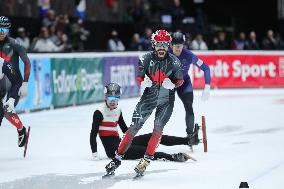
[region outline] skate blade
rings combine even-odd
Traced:
[[[116,175],[115,174],[114,172],[107,172],[106,174],[101,177],[104,179],[106,178],[110,178]]]
[[[134,180],[142,178],[144,176],[144,172],[140,173],[142,172],[138,172],[133,178]]]
[[[26,142],[24,146],[24,152],[23,156],[25,159],[26,156],[28,145],[30,133],[30,126],[28,126],[27,136],[25,137],[27,137]]]

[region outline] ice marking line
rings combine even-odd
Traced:
[[[264,171],[260,174],[256,176],[250,180],[249,179],[248,183],[252,183],[269,174],[273,171],[280,167],[284,164],[284,161],[281,162],[270,168]]]

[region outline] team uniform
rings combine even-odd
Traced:
[[[96,139],[98,134],[101,140],[107,156],[110,158],[115,158],[115,152],[118,147],[121,140],[119,136],[118,125],[124,134],[128,129],[127,125],[126,125],[120,108],[110,110],[105,103],[103,106],[95,111],[93,115],[92,129],[90,135],[90,142],[92,153],[97,153],[97,144]],[[147,134],[141,135],[134,137],[132,144],[122,159],[136,159],[143,158],[145,153],[148,142],[150,140],[151,134]],[[179,145],[188,145],[189,143],[188,138],[177,137],[173,136],[163,135],[161,139],[161,144],[168,146]],[[183,153],[173,154],[169,154],[162,152],[156,152],[153,159],[164,159],[172,161],[187,161],[186,157]]]
[[[192,105],[193,101],[193,90],[191,81],[190,77],[188,73],[189,70],[191,65],[194,65],[201,69],[204,72],[205,84],[206,85],[210,86],[211,79],[210,74],[210,69],[208,65],[206,64],[194,54],[190,51],[184,48],[183,48],[181,53],[181,55],[176,57],[180,60],[183,74],[184,82],[177,90],[178,95],[182,102],[183,102],[186,113],[186,133],[190,136],[193,134],[194,130],[194,113]],[[173,52],[172,48],[168,51],[173,54]]]
[[[6,76],[1,77],[0,84],[0,97],[1,101],[0,114],[0,124],[4,116],[11,124],[12,124],[18,129],[19,135],[19,145],[20,147],[24,146],[25,142],[25,136],[26,130],[17,114],[15,113],[14,108],[17,104],[20,98],[19,94],[23,93],[23,88],[25,88],[25,93],[27,93],[27,83],[29,78],[30,72],[30,62],[25,49],[18,41],[10,37],[5,36],[4,40],[0,40],[0,56],[3,63],[1,64],[3,73]],[[1,16],[0,19],[1,32],[5,31],[4,29],[9,29],[11,24],[7,17]],[[24,63],[24,80],[22,77],[19,67],[19,56]],[[7,93],[7,99],[4,105],[4,109],[3,106],[2,101]],[[5,23],[8,26],[5,28]]]
[[[134,169],[139,177],[142,175],[150,163],[150,160],[154,158],[155,151],[161,140],[163,129],[170,118],[173,110],[175,97],[175,87],[179,87],[183,82],[183,75],[181,69],[181,62],[173,55],[168,53],[167,51],[171,38],[167,31],[163,30],[159,30],[152,34],[152,42],[154,49],[154,51],[147,53],[140,58],[138,70],[138,83],[145,83],[146,87],[134,111],[132,118],[132,122],[129,128],[124,135],[117,149],[115,158],[106,166],[107,175],[112,175],[117,167],[120,166],[122,157],[125,155],[131,144],[134,137],[154,110],[156,109],[153,131],[147,145],[144,157]]]

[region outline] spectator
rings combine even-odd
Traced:
[[[203,36],[201,34],[197,34],[195,38],[192,42],[191,47],[192,50],[208,50],[208,47],[205,41],[203,40]]]
[[[56,33],[56,30],[54,25],[50,25],[48,28],[49,30],[49,39],[56,45],[57,45],[61,42],[60,41]]]
[[[132,40],[129,46],[130,50],[137,51],[141,51],[143,49],[142,46],[140,39],[140,35],[138,33],[134,33],[133,38],[132,36]]]
[[[260,48],[259,44],[256,39],[256,33],[253,31],[250,32],[250,33],[248,42],[246,47],[244,48],[247,50],[259,50]]]
[[[144,31],[144,36],[141,37],[142,50],[145,51],[153,50],[152,49],[151,37],[152,33],[153,33],[151,28],[147,27],[146,27]]]
[[[118,34],[116,30],[113,30],[111,33],[111,37],[108,41],[108,47],[109,51],[114,51],[112,52],[120,51],[124,51],[125,49],[125,47],[122,42],[118,37]]]
[[[46,27],[42,27],[41,29],[40,36],[34,40],[34,46],[32,50],[35,52],[56,52],[63,51],[64,49],[64,44],[60,46],[56,46],[50,39],[49,36],[49,32],[47,28]]]
[[[56,31],[59,31],[63,33],[70,34],[70,22],[68,16],[69,15],[60,15],[55,19],[57,20],[56,23],[55,27]]]
[[[234,40],[233,43],[233,48],[231,49],[236,50],[244,50],[248,45],[248,41],[247,43],[246,37],[244,32],[240,32],[239,34],[239,38]]]
[[[42,25],[45,27],[49,27],[51,25],[55,25],[56,21],[55,11],[54,13],[54,11],[50,9],[51,10],[48,10],[46,18],[45,16],[42,22]]]
[[[277,48],[277,43],[278,43],[274,36],[274,34],[273,30],[268,30],[267,33],[267,37],[263,39],[265,40],[262,41],[262,46],[264,50],[276,50]]]
[[[84,28],[83,24],[83,20],[82,19],[78,19],[78,21],[71,26],[71,38],[72,50],[79,51],[84,51],[85,49],[85,43],[87,40],[90,34],[90,32]]]
[[[277,49],[281,50],[284,49],[284,43],[279,33],[276,33],[275,36],[275,38],[277,42]]]
[[[216,50],[227,50],[229,49],[229,45],[226,39],[226,34],[225,32],[221,32],[218,34],[218,38],[215,38],[214,36],[213,41],[213,49]]]
[[[17,31],[18,33],[18,37],[15,39],[20,42],[25,49],[28,50],[30,46],[30,40],[26,35],[25,28],[21,27],[19,27]]]

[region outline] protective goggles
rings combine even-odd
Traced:
[[[9,28],[0,28],[0,33],[8,33],[9,32]]]
[[[160,47],[168,48],[170,45],[170,43],[168,42],[155,42],[154,45],[159,48]]]
[[[116,101],[116,102],[120,100],[120,97],[114,96],[108,96],[107,95],[106,100],[111,102],[112,101]]]

